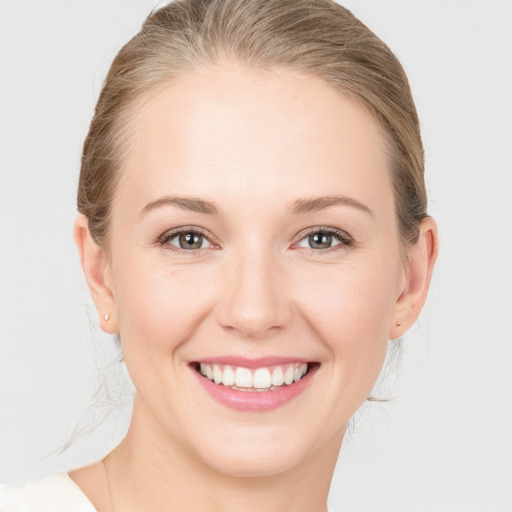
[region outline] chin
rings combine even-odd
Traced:
[[[248,424],[240,425],[232,425],[227,428],[210,424],[211,428],[207,432],[195,437],[193,450],[202,462],[217,472],[234,477],[267,477],[287,473],[304,463],[313,453],[317,453],[320,447],[323,436],[321,432],[312,432],[310,428],[300,428],[307,425],[294,426],[284,421],[271,425],[252,425]]]
[[[300,464],[302,458],[297,451],[293,451],[282,447],[265,447],[255,444],[253,448],[245,446],[241,447],[237,443],[222,450],[220,454],[218,448],[214,453],[210,452],[201,454],[205,463],[217,472],[233,477],[248,478],[276,476],[291,471]]]

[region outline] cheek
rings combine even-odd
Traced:
[[[305,282],[301,294],[301,304],[310,320],[319,330],[326,333],[325,337],[333,342],[335,348],[337,340],[342,339],[357,347],[381,338],[386,338],[395,301],[396,285],[398,279],[397,266],[392,264],[383,269],[376,261],[376,264],[358,265],[347,264],[313,275]]]
[[[117,268],[114,285],[116,292],[116,303],[118,310],[120,332],[124,350],[144,350],[149,347],[159,353],[172,350],[187,340],[198,326],[202,317],[208,312],[211,301],[211,291],[214,287],[210,273],[206,268],[203,272],[192,271],[185,267],[179,268],[172,268],[165,264],[145,261],[129,261],[125,259]]]
[[[343,393],[343,403],[352,402],[354,411],[370,392],[381,369],[387,350],[389,329],[395,302],[396,286],[399,274],[399,266],[391,261],[382,269],[383,263],[376,260],[370,265],[342,265],[334,271],[328,269],[325,276],[317,276],[309,280],[307,288],[303,290],[301,304],[303,314],[331,355],[327,364],[332,374],[331,382],[338,396]]]

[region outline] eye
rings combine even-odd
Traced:
[[[172,246],[173,249],[180,251],[189,252],[196,251],[201,249],[210,248],[214,246],[209,240],[203,232],[198,229],[183,228],[185,229],[174,230],[163,234],[158,241],[162,245]]]
[[[297,243],[297,247],[302,247],[319,251],[323,251],[336,248],[339,246],[349,246],[353,244],[352,238],[346,233],[340,230],[329,228],[316,228],[310,231]]]

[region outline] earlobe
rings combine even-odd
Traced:
[[[409,249],[405,266],[405,287],[396,301],[389,335],[389,339],[396,339],[403,335],[415,322],[421,311],[426,299],[435,262],[437,258],[439,241],[436,223],[432,217],[425,217],[420,224],[420,232],[417,242]]]
[[[83,271],[93,300],[97,310],[99,318],[100,326],[105,333],[114,334],[118,332],[117,319],[114,297],[112,292],[110,274],[110,269],[107,258],[104,251],[93,239],[89,229],[89,220],[85,215],[79,214],[75,222],[74,229],[74,237]]]

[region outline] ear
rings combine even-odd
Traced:
[[[389,338],[396,339],[403,335],[416,321],[421,311],[426,299],[435,262],[437,258],[439,241],[436,223],[432,217],[426,217],[421,221],[419,238],[415,244],[409,248],[405,265],[405,285],[395,304]]]
[[[100,326],[102,330],[109,334],[114,334],[118,333],[118,324],[114,296],[112,292],[110,266],[105,252],[94,240],[90,232],[88,219],[84,214],[79,214],[75,222],[74,229],[74,238],[79,253],[79,257],[90,292],[98,313]]]

